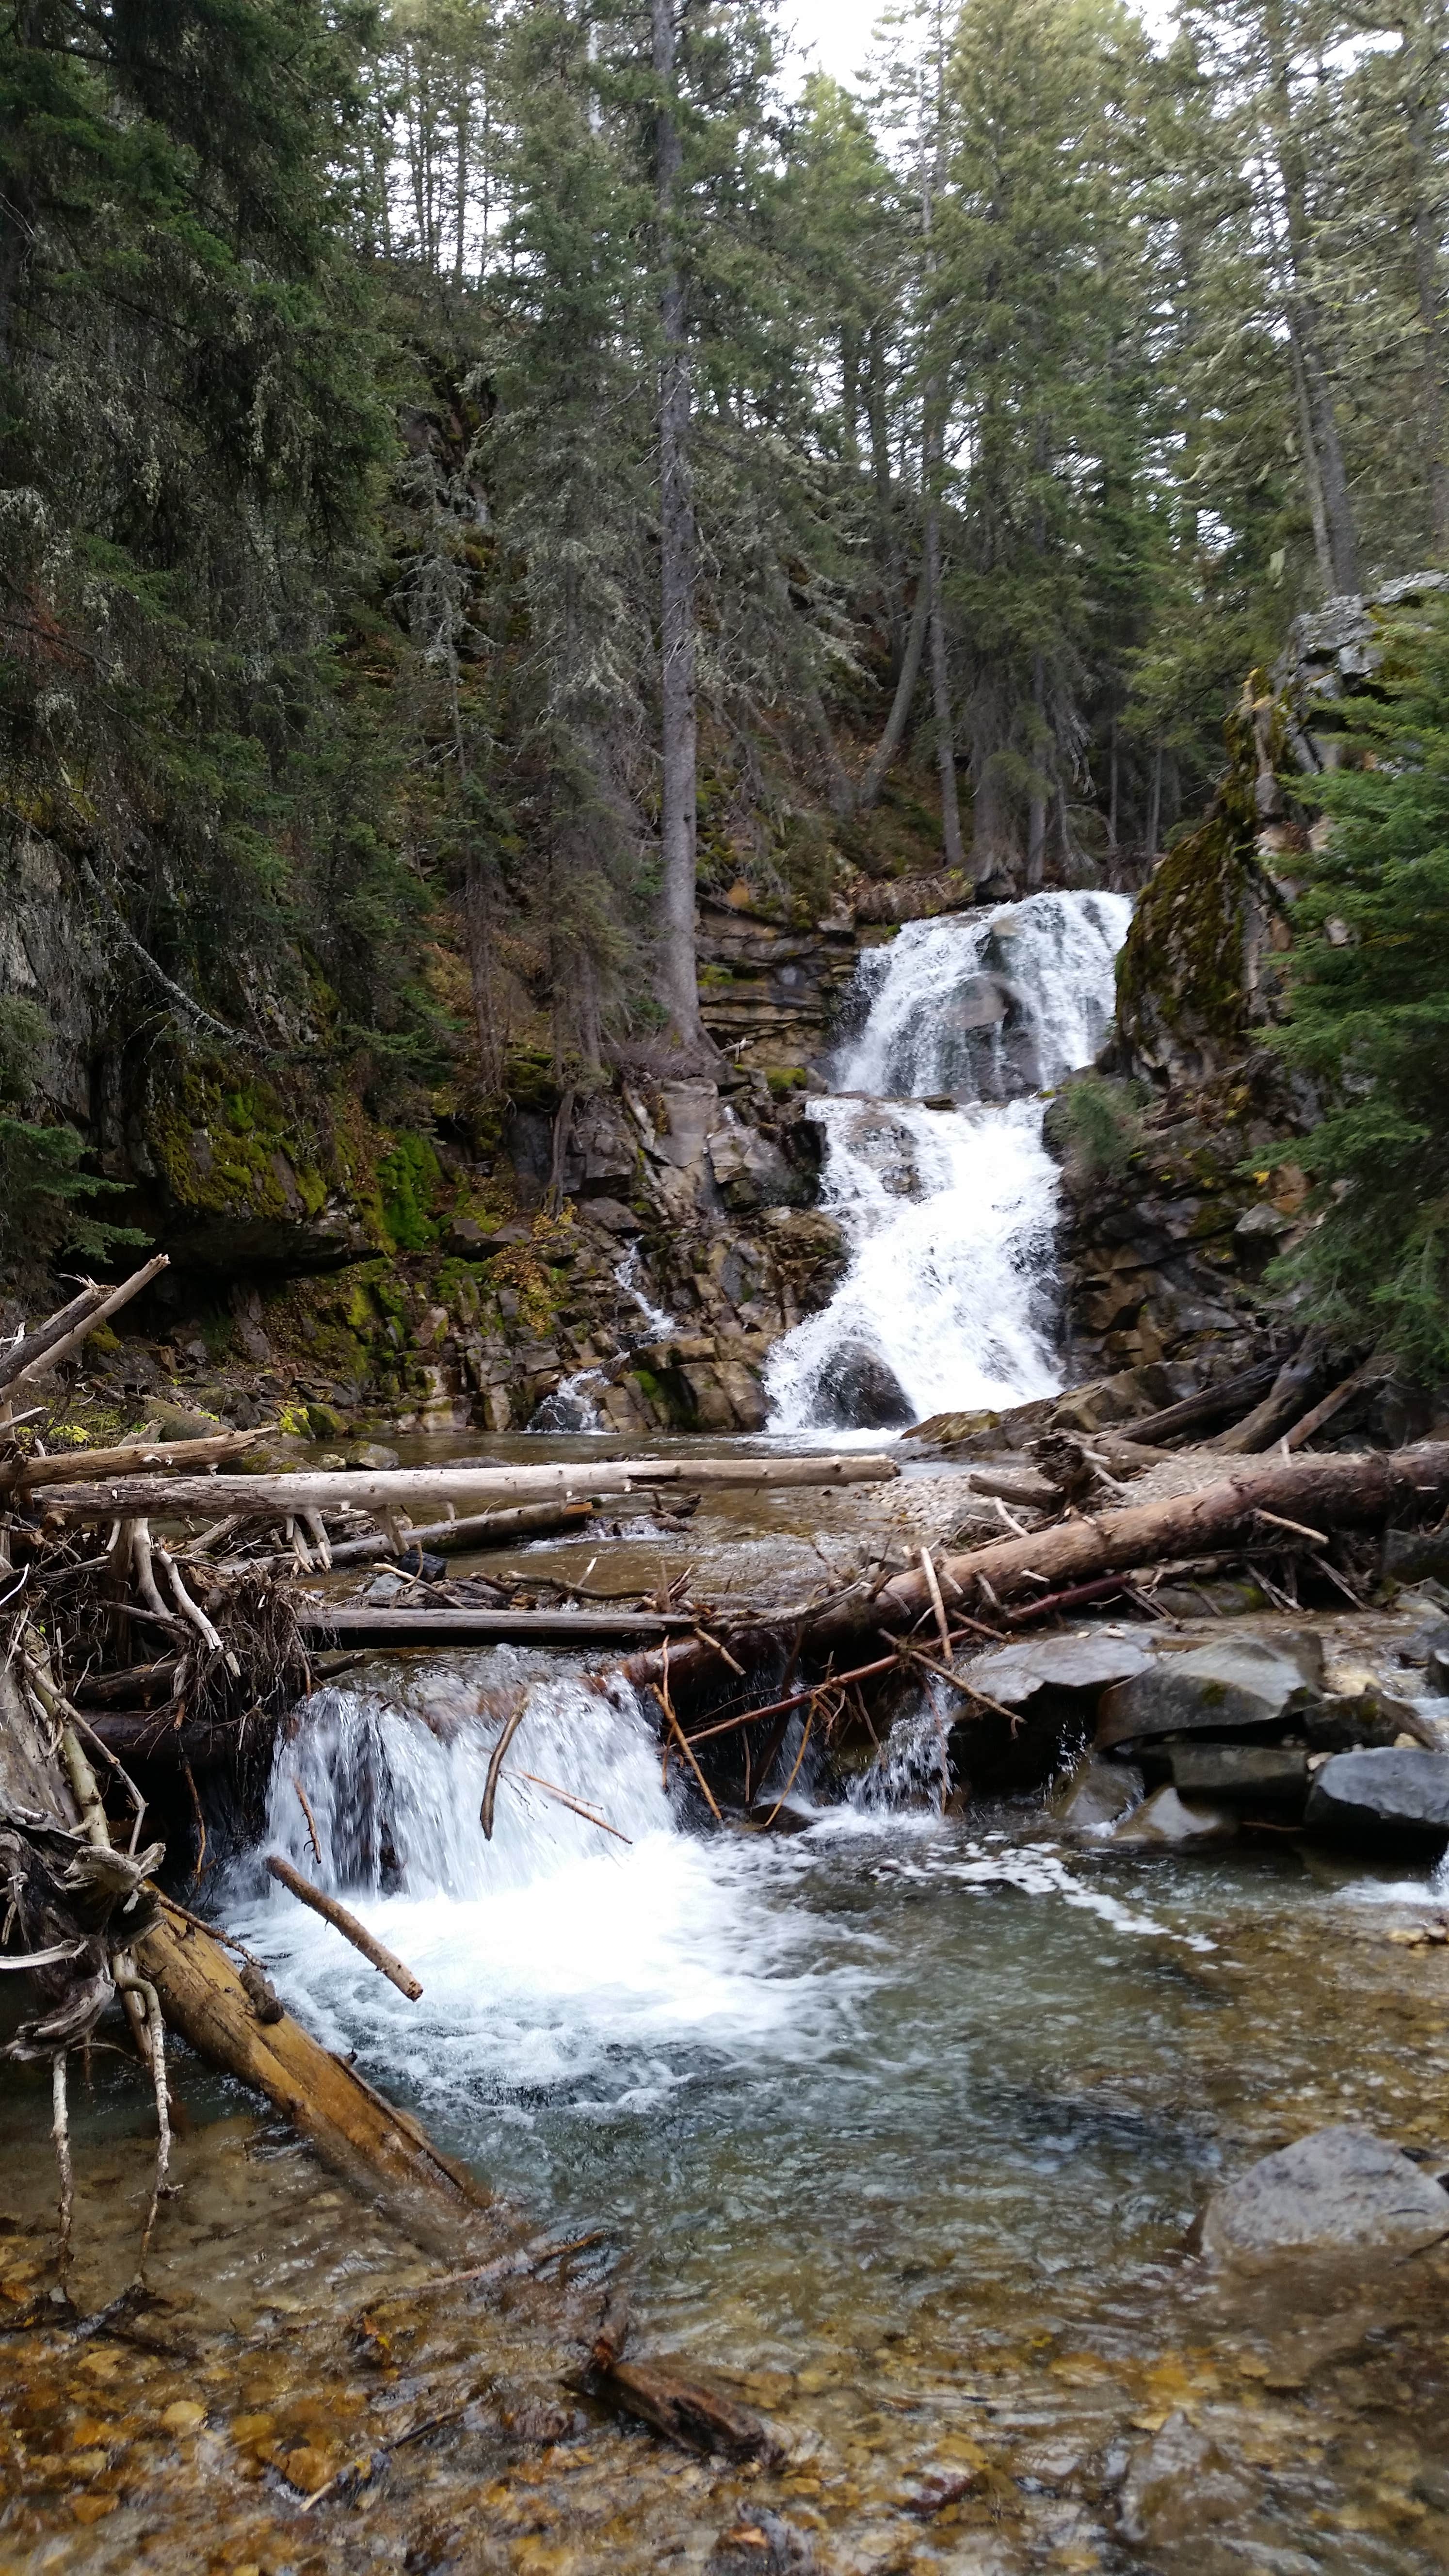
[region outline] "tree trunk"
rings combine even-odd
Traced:
[[[1435,103],[1430,92],[1431,67],[1438,56],[1420,21],[1411,35],[1405,27],[1407,63],[1407,123],[1414,194],[1413,221],[1415,283],[1422,348],[1421,379],[1426,476],[1430,501],[1432,550],[1437,558],[1449,549],[1449,462],[1445,453],[1445,348],[1440,286],[1440,240],[1432,202],[1435,149]]]
[[[1290,308],[1288,320],[1288,342],[1306,490],[1313,533],[1316,564],[1325,595],[1332,595],[1336,585],[1312,416],[1296,320]]]
[[[109,1522],[119,1517],[211,1521],[234,1511],[260,1516],[271,1510],[292,1517],[351,1506],[361,1511],[400,1514],[416,1507],[481,1511],[492,1504],[649,1492],[657,1487],[745,1489],[841,1485],[891,1481],[900,1469],[885,1455],[851,1452],[776,1458],[667,1458],[480,1468],[466,1466],[386,1470],[300,1471],[290,1475],[208,1475],[188,1478],[134,1477],[121,1482],[62,1485],[46,1491],[46,1517],[73,1524]]]
[[[1400,1452],[1331,1454],[1245,1464],[1211,1486],[1189,1494],[1087,1516],[941,1561],[937,1569],[949,1605],[974,1610],[989,1602],[983,1580],[1000,1603],[1170,1559],[1212,1552],[1235,1540],[1271,1544],[1274,1527],[1255,1518],[1264,1510],[1320,1528],[1381,1523],[1395,1513],[1417,1515],[1441,1508],[1449,1497],[1449,1443],[1425,1443]],[[847,1595],[812,1621],[805,1642],[813,1655],[865,1626],[901,1629],[931,1616],[931,1603],[924,1571],[897,1575],[866,1605],[859,1593]]]
[[[1025,883],[1028,890],[1038,889],[1043,881],[1047,810],[1047,796],[1038,766],[1044,752],[1046,728],[1044,696],[1044,678],[1041,655],[1033,658],[1032,697],[1034,736],[1032,745],[1033,783],[1029,796]]]
[[[1326,325],[1311,279],[1314,247],[1305,162],[1293,106],[1290,63],[1280,0],[1265,0],[1263,21],[1268,57],[1270,114],[1274,129],[1287,235],[1289,324],[1295,323],[1314,452],[1318,464],[1333,591],[1353,594],[1359,587],[1357,538],[1349,486],[1325,353]]]
[[[899,677],[885,729],[869,762],[856,796],[857,811],[872,810],[902,741],[920,674],[930,603],[930,588],[927,570],[923,563]]]
[[[937,760],[941,791],[943,847],[947,868],[960,871],[964,866],[955,759],[954,731],[943,607],[939,501],[934,490],[928,495],[926,518],[926,581],[929,600],[933,703]]]
[[[675,51],[672,0],[652,0],[653,68],[659,87],[656,115],[656,215],[659,233],[661,356],[659,387],[662,737],[660,994],[673,1032],[684,1048],[699,1051],[706,1043],[699,1013],[695,935],[697,840],[697,733],[694,601],[696,534],[689,460],[691,393],[684,290],[673,237],[676,190],[682,152],[674,104]]]
[[[136,1965],[157,1988],[165,2020],[205,2058],[263,2094],[314,2147],[322,2161],[370,2197],[380,2196],[425,2243],[454,2243],[488,2208],[490,2197],[463,2168],[441,2154],[409,2114],[387,2102],[287,2014],[275,2023],[262,2024],[229,1958],[210,1936],[168,1916],[135,1944]]]

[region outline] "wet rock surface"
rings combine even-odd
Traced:
[[[1155,1791],[1112,1829],[1112,1847],[1144,1852],[1165,1852],[1204,1847],[1230,1841],[1238,1832],[1238,1819],[1229,1808],[1212,1804],[1204,1798],[1183,1799],[1170,1784]]]
[[[1258,2255],[1309,2249],[1322,2252],[1422,2249],[1449,2235],[1449,2196],[1427,2171],[1387,2141],[1365,2131],[1342,2125],[1319,2130],[1264,2158],[1211,2198],[1202,2222],[1202,2247],[1211,2256]]]
[[[1321,1698],[1322,1647],[1312,1634],[1288,1632],[1270,1641],[1244,1637],[1175,1654],[1159,1653],[1145,1671],[1112,1688],[1103,1698],[1096,1737],[1101,1750],[1132,1740],[1199,1730],[1219,1733],[1288,1725]]]
[[[1414,1747],[1360,1749],[1331,1756],[1314,1775],[1308,1802],[1307,1822],[1316,1829],[1356,1839],[1415,1848],[1443,1848],[1449,1841],[1449,1754]]]

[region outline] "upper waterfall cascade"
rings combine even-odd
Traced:
[[[880,1427],[947,1409],[1002,1407],[1053,1392],[1060,1382],[1052,1347],[1052,1245],[1058,1198],[1057,1171],[1042,1142],[1043,1092],[1094,1056],[1112,1018],[1115,958],[1131,919],[1130,897],[1092,891],[1043,893],[984,912],[911,924],[860,962],[854,993],[860,1024],[836,1055],[833,1094],[812,1105],[828,1139],[821,1200],[847,1231],[851,1264],[829,1305],[777,1343],[766,1372],[775,1431]]]

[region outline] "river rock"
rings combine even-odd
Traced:
[[[1372,1844],[1441,1850],[1449,1840],[1449,1754],[1413,1747],[1361,1749],[1331,1756],[1313,1776],[1306,1816],[1309,1826]]]
[[[1308,1790],[1308,1754],[1302,1747],[1206,1742],[1189,1739],[1172,1743],[1168,1751],[1173,1785],[1177,1790],[1211,1798],[1292,1806],[1301,1812]]]
[[[1384,1535],[1382,1567],[1385,1578],[1403,1584],[1413,1583],[1427,1577],[1449,1582],[1449,1529],[1426,1532],[1390,1529]]]
[[[1135,1636],[1113,1636],[1097,1631],[1037,1638],[992,1651],[972,1662],[967,1669],[970,1680],[1003,1705],[1019,1708],[1045,1687],[1093,1692],[1147,1672],[1153,1661],[1152,1650]]]
[[[1449,2232],[1449,2195],[1425,2171],[1388,2142],[1349,2126],[1330,2126],[1265,2157],[1211,2197],[1202,2225],[1203,2251],[1220,2258],[1294,2250],[1363,2251],[1384,2248],[1406,2253],[1429,2246]]]
[[[707,2562],[709,2576],[813,2576],[819,2565],[810,2536],[768,2509],[747,2513],[741,2520],[720,2533]]]
[[[1235,2518],[1252,2504],[1254,2490],[1248,2477],[1184,2411],[1172,2413],[1150,2443],[1133,2457],[1118,2500],[1118,2526],[1121,2536],[1133,2546],[1157,2549],[1195,2538],[1205,2527]]]
[[[915,1409],[888,1364],[864,1342],[848,1341],[840,1345],[822,1373],[816,1391],[817,1415],[823,1426],[842,1428],[883,1428],[908,1425]]]
[[[1141,1772],[1131,1765],[1106,1762],[1089,1753],[1076,1764],[1049,1801],[1048,1813],[1063,1830],[1072,1833],[1096,1833],[1118,1822],[1142,1801],[1145,1785]]]
[[[1321,1640],[1305,1632],[1286,1632],[1270,1644],[1255,1638],[1230,1639],[1178,1654],[1158,1654],[1144,1672],[1113,1687],[1104,1695],[1096,1734],[1099,1750],[1134,1739],[1195,1731],[1223,1733],[1254,1727],[1282,1726],[1299,1719],[1320,1699],[1323,1664]]]
[[[1310,1750],[1337,1753],[1362,1748],[1393,1746],[1401,1735],[1408,1734],[1431,1749],[1438,1749],[1434,1730],[1412,1703],[1372,1687],[1356,1693],[1330,1696],[1304,1714],[1303,1729]]]
[[[1190,1804],[1181,1798],[1173,1785],[1160,1788],[1111,1829],[1111,1845],[1146,1851],[1174,1851],[1231,1841],[1237,1831],[1237,1820],[1229,1810],[1199,1801]]]

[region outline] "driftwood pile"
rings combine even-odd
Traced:
[[[1306,1413],[1322,1354],[1237,1389],[1247,1417],[1219,1439],[1223,1471],[1194,1490],[1134,1503],[1131,1484],[1167,1439],[1201,1428],[1200,1399],[1118,1434],[1041,1437],[1026,1463],[977,1469],[972,1485],[1003,1534],[975,1547],[931,1546],[784,1612],[726,1616],[687,1596],[687,1577],[649,1599],[558,1581],[551,1587],[439,1582],[429,1555],[582,1524],[603,1497],[655,1509],[724,1486],[834,1486],[891,1480],[899,1470],[885,1457],[658,1459],[525,1467],[462,1461],[431,1469],[285,1474],[239,1471],[255,1432],[45,1457],[14,1407],[164,1265],[158,1258],[115,1291],[92,1287],[0,1360],[0,1972],[28,1972],[34,2005],[4,2048],[10,2058],[51,2061],[63,2249],[71,2226],[66,2067],[118,1995],[155,2102],[159,2147],[142,2263],[169,2183],[168,2028],[267,2097],[333,2165],[402,2204],[416,2233],[449,2233],[488,2199],[418,2128],[300,2028],[275,1995],[263,1965],[157,1888],[166,1846],[143,1835],[166,1773],[186,1784],[198,1868],[206,1840],[195,1766],[269,1754],[276,1721],[315,1685],[319,1648],[526,1640],[636,1648],[621,1672],[656,1703],[664,1749],[722,1823],[716,1757],[726,1738],[747,1821],[773,1822],[818,1732],[872,1723],[866,1687],[885,1678],[935,1677],[973,1711],[1011,1718],[954,1667],[957,1649],[1112,1595],[1143,1606],[1164,1574],[1234,1562],[1298,1570],[1354,1598],[1353,1576],[1333,1554],[1339,1532],[1440,1515],[1449,1503],[1449,1443],[1380,1454],[1293,1454],[1332,1415],[1344,1386]],[[340,1905],[284,1861],[272,1873],[412,1997],[419,1982]],[[367,1584],[389,1567],[411,1587],[386,1603],[340,1599],[303,1586],[353,1567]],[[751,1813],[801,1716],[793,1771],[762,1815]],[[480,1822],[484,1834],[517,1716],[500,1725]],[[536,1783],[571,1806],[567,1785]]]

